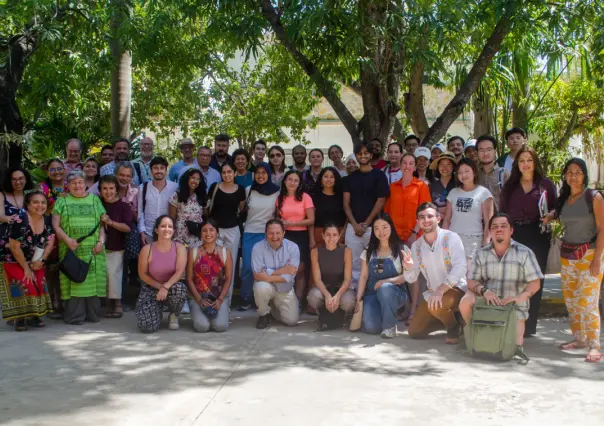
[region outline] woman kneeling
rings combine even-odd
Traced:
[[[329,314],[334,314],[339,308],[348,314],[355,306],[355,294],[349,289],[352,273],[352,252],[348,247],[338,245],[341,234],[338,226],[334,223],[326,223],[322,231],[322,238],[326,246],[315,248],[311,251],[311,264],[315,287],[310,290],[307,298],[309,305],[320,313],[320,323],[327,325],[321,319],[326,310]]]
[[[229,295],[233,265],[231,253],[225,247],[216,245],[218,234],[218,225],[211,217],[201,225],[201,233],[202,247],[190,249],[187,266],[187,283],[190,295],[190,310],[193,322],[193,327],[196,332],[206,332],[211,329],[218,332],[223,332],[227,330],[229,325]]]
[[[183,308],[187,292],[185,284],[181,280],[186,267],[187,255],[185,247],[181,244],[173,241],[174,233],[174,222],[170,216],[162,215],[156,221],[153,232],[154,243],[143,247],[139,256],[138,271],[141,282],[141,289],[135,310],[138,328],[143,332],[148,333],[156,332],[159,328],[163,315],[163,306],[167,305],[169,312],[169,329],[174,330],[179,328],[178,316]]]
[[[396,336],[397,311],[404,303],[408,296],[406,290],[401,287],[404,282],[401,259],[403,250],[409,251],[400,240],[396,232],[391,218],[385,213],[379,213],[373,223],[371,237],[367,248],[361,255],[362,263],[355,312],[360,308],[360,301],[363,300],[362,326],[363,331],[370,334],[377,334],[381,332],[381,336],[385,338],[391,338]]]

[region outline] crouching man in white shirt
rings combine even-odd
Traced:
[[[464,295],[467,288],[466,276],[467,264],[463,244],[457,233],[439,228],[440,215],[437,206],[432,203],[422,203],[417,210],[417,220],[423,235],[413,243],[410,255],[405,252],[403,257],[404,277],[406,281],[414,283],[412,287],[413,301],[417,301],[419,294],[419,284],[417,280],[420,272],[424,275],[428,288],[424,293],[418,306],[414,302],[414,310],[408,330],[410,338],[424,338],[434,331],[447,330],[446,344],[457,344],[462,325],[455,314],[458,310],[460,301]]]

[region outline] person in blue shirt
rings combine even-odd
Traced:
[[[173,165],[170,168],[168,176],[168,179],[173,182],[178,183],[178,179],[184,167],[191,166],[195,164],[194,151],[194,145],[193,141],[189,138],[184,138],[180,143],[179,147],[183,157],[183,159],[177,162]]]

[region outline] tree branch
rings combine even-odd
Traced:
[[[572,136],[575,128],[577,124],[579,116],[578,112],[578,108],[575,104],[573,107],[573,113],[569,122],[566,127],[565,131],[562,137],[558,140],[557,144],[557,148],[561,150],[565,147]]]
[[[357,121],[349,110],[340,98],[339,94],[332,82],[328,81],[321,73],[315,64],[301,52],[287,33],[278,13],[274,8],[271,0],[262,0],[259,2],[263,14],[270,24],[272,29],[279,40],[293,58],[301,67],[317,87],[323,97],[325,97],[351,136],[353,142],[359,141],[359,126]]]
[[[458,91],[442,113],[433,124],[428,131],[422,143],[429,148],[444,136],[449,128],[462,112],[470,98],[479,85],[495,55],[499,50],[503,41],[511,30],[512,26],[512,17],[517,8],[517,3],[522,0],[511,0],[508,4],[505,12],[500,19],[489,38],[487,40],[482,50]]]

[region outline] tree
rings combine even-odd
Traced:
[[[125,49],[120,36],[120,30],[125,19],[132,14],[132,5],[130,1],[124,0],[110,0],[111,18],[111,38],[109,43],[114,65],[111,75],[111,130],[114,137],[128,138],[130,135],[131,101],[132,71],[131,67],[132,63],[130,53]]]

